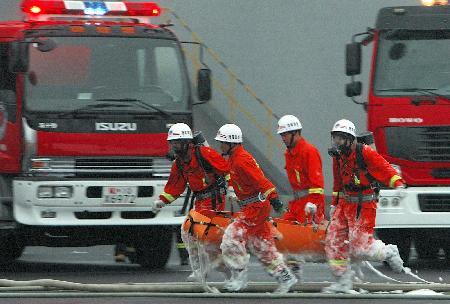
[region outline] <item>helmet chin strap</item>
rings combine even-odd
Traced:
[[[295,147],[294,141],[295,133],[297,131],[292,131],[288,132],[285,133],[289,133],[291,136],[289,142],[290,143],[285,143],[287,149],[291,149]]]
[[[295,147],[294,142],[295,132],[290,132],[291,137],[290,138],[289,146],[286,147],[290,149],[291,149]]]
[[[232,143],[228,143],[227,141],[228,150],[222,153],[223,156],[226,156],[231,155],[231,150],[232,150],[234,146]]]

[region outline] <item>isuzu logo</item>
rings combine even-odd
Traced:
[[[422,123],[423,121],[423,119],[421,118],[412,118],[406,117],[404,118],[389,118],[389,122],[392,123]]]
[[[124,123],[120,122],[116,123],[108,122],[96,122],[95,125],[95,129],[98,131],[136,131],[137,129],[137,124],[135,123]]]

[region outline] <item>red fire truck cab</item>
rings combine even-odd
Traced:
[[[377,150],[401,173],[407,184],[407,188],[402,192],[382,188],[379,199],[376,226],[377,235],[386,242],[397,244],[404,259],[408,259],[412,241],[420,258],[434,258],[441,248],[450,257],[450,47],[450,5],[430,6],[386,7],[379,11],[375,27],[367,32],[354,35],[352,43],[347,45],[347,75],[352,76],[352,82],[347,85],[346,94],[356,102],[364,105],[367,112],[368,131],[373,132]],[[361,94],[361,83],[353,78],[361,72],[361,45],[373,44],[372,59],[368,89],[368,102],[360,102],[354,97]],[[447,4],[442,0],[438,0],[437,4]]]
[[[168,159],[167,130],[173,123],[182,122],[192,125],[192,106],[196,103],[192,95],[185,60],[179,39],[166,26],[149,24],[148,19],[159,15],[162,9],[154,3],[45,0],[25,0],[22,4],[25,20],[0,22],[0,264],[5,264],[20,256],[25,246],[37,245],[50,246],[84,246],[123,243],[136,247],[135,262],[148,267],[163,267],[171,250],[172,226],[182,224],[183,215],[178,214],[183,201],[179,199],[156,215],[149,207],[150,203],[163,190],[172,164]],[[209,69],[201,69],[198,73],[198,100],[208,101],[211,94]]]

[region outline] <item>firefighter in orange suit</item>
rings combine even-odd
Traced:
[[[265,176],[252,156],[242,147],[242,130],[234,124],[226,124],[220,128],[215,139],[221,143],[220,148],[224,155],[229,155],[231,182],[241,208],[241,215],[226,228],[221,245],[223,259],[231,271],[232,276],[230,281],[223,287],[229,291],[238,291],[244,289],[247,285],[247,270],[249,259],[248,249],[254,254],[265,267],[267,272],[278,280],[279,286],[275,292],[280,293],[286,293],[298,281],[283,261],[283,257],[276,248],[270,224],[266,220],[270,216],[271,204],[277,212],[283,207],[274,186]]]
[[[160,194],[159,199],[153,202],[153,210],[158,211],[164,206],[171,203],[183,193],[188,183],[192,191],[195,198],[194,210],[212,209],[217,210],[224,210],[226,186],[225,180],[229,179],[229,164],[218,152],[206,146],[195,147],[193,140],[193,135],[189,126],[183,123],[176,123],[169,130],[167,139],[172,150],[175,154],[176,158],[173,163],[168,181],[164,188],[164,192]],[[200,281],[206,274],[208,268],[213,267],[220,271],[228,271],[221,262],[220,255],[220,248],[211,244],[207,244],[205,249],[209,260],[205,261],[202,260],[202,253],[198,251],[200,245],[194,237],[182,229],[181,234],[184,243],[189,253],[190,264],[193,271],[188,278],[189,281]],[[196,151],[199,147],[201,155],[197,156]]]
[[[286,146],[285,157],[285,167],[289,181],[293,191],[294,200],[289,202],[288,211],[283,215],[283,219],[300,222],[301,223],[314,221],[316,223],[323,221],[325,217],[324,208],[324,181],[322,169],[322,163],[319,151],[302,136],[302,125],[298,118],[292,115],[284,115],[278,122],[278,128],[277,132],[281,137]]]
[[[387,244],[373,238],[376,215],[377,194],[373,186],[374,179],[392,188],[397,188],[400,196],[405,185],[403,180],[384,158],[369,146],[356,143],[355,126],[351,121],[343,119],[336,122],[331,130],[332,146],[330,153],[333,157],[333,200],[331,208],[332,215],[326,238],[325,250],[331,270],[337,281],[324,289],[324,292],[335,293],[346,292],[352,289],[354,272],[350,268],[349,263],[351,259],[355,260],[386,261],[395,272],[403,272],[403,263],[396,245]],[[358,158],[364,162],[362,166]]]

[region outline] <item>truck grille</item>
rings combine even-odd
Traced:
[[[439,168],[437,169],[433,169],[432,172],[432,176],[435,178],[442,178],[440,179],[450,178],[450,168]]]
[[[144,158],[146,157],[138,158],[75,158],[75,173],[77,177],[96,177],[100,176],[107,177],[121,177],[125,176],[130,177],[165,177],[169,175],[171,167],[171,162],[164,158]]]
[[[450,162],[450,126],[440,126],[438,127],[390,127],[386,128],[386,138],[388,149],[388,154],[394,157],[407,160],[419,162]]]
[[[423,212],[450,212],[450,194],[419,194],[418,197],[420,210]]]

